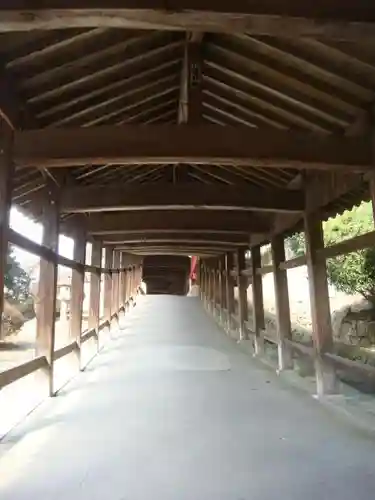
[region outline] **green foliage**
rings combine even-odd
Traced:
[[[295,257],[297,257],[301,256],[305,254],[305,240],[304,233],[296,233],[290,237],[286,240],[286,244],[289,248]]]
[[[28,299],[29,295],[30,278],[29,275],[25,272],[17,261],[15,257],[12,248],[7,257],[7,264],[6,271],[4,279],[6,291],[6,298],[13,303],[23,303]]]
[[[371,302],[375,303],[375,248],[369,248],[358,252],[354,252],[327,260],[327,269],[329,281],[339,290],[349,294],[359,293]],[[346,211],[341,215],[330,219],[323,224],[325,245],[328,246],[353,237],[362,234],[372,231],[374,227],[371,203],[362,203],[359,207],[355,207],[350,211]],[[305,253],[305,245],[303,232],[292,236],[287,240],[287,244],[296,257]]]

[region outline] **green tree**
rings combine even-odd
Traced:
[[[349,294],[359,293],[364,297],[375,305],[375,248],[370,248],[332,258],[327,260],[327,271],[329,280],[337,289]],[[323,223],[325,245],[328,246],[370,231],[374,230],[372,207],[370,203],[362,203],[362,204],[342,214]],[[293,235],[286,241],[290,249],[295,256],[303,255],[305,252],[305,242],[303,233]]]
[[[15,257],[13,248],[11,246],[7,258],[7,262],[6,271],[4,279],[6,292],[5,293],[7,299],[14,303],[21,303],[26,301],[30,294],[29,290],[30,282],[30,276],[24,271]]]

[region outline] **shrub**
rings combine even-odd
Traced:
[[[339,290],[349,294],[360,294],[375,305],[375,248],[370,248],[332,258],[327,260],[327,271],[329,281]],[[374,227],[372,209],[371,203],[362,203],[361,205],[323,223],[324,237],[326,246],[331,245],[352,237],[372,231]],[[295,235],[287,239],[287,245],[296,257],[305,253],[305,241],[303,232]]]

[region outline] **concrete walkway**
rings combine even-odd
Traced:
[[[0,499],[5,500],[274,500],[367,500],[375,496],[375,442],[337,419],[309,397],[289,387],[273,373],[257,364],[220,331],[209,318],[196,298],[152,296],[143,298],[129,319],[127,329],[117,333],[86,371],[67,386],[59,397],[45,403],[12,432],[0,446]]]

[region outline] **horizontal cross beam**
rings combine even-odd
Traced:
[[[172,231],[182,234],[190,232],[199,232],[203,234],[229,234],[238,233],[242,234],[259,233],[267,233],[271,227],[268,214],[257,215],[249,212],[209,211],[196,211],[193,217],[190,211],[154,211],[148,212],[97,213],[91,213],[87,219],[87,229],[89,234],[100,239],[116,235],[124,235],[133,233],[144,234],[159,232],[159,234]]]
[[[371,3],[366,0],[347,0],[344,7],[340,0],[316,0],[312,2],[303,2],[296,0],[285,2],[266,2],[259,0],[233,0],[229,3],[223,0],[168,0],[167,5],[164,0],[98,0],[94,2],[87,0],[52,0],[47,3],[42,0],[2,0],[0,12],[0,31],[16,31],[50,29],[102,27],[142,29],[188,30],[214,32],[244,32],[256,35],[325,37],[342,40],[355,40],[374,39],[374,16]]]
[[[180,244],[188,242],[189,244],[195,242],[200,244],[205,243],[213,243],[228,245],[235,245],[240,246],[245,245],[249,245],[249,235],[245,233],[243,234],[232,233],[226,234],[188,232],[182,235],[180,232],[170,231],[163,233],[156,232],[150,233],[146,233],[141,232],[124,235],[113,235],[103,238],[103,244],[107,246],[114,246],[138,244],[143,244],[168,243],[172,242]]]
[[[61,212],[66,213],[79,213],[111,211],[169,210],[207,210],[211,211],[220,210],[247,211],[257,210],[270,211],[300,212],[304,211],[304,192],[278,189],[264,189],[256,187],[245,187],[195,185],[188,184],[164,185],[155,185],[151,184],[134,187],[119,186],[71,187],[63,191],[61,199]]]
[[[372,169],[372,144],[370,136],[348,137],[269,129],[251,129],[247,127],[223,127],[216,125],[125,125],[79,128],[49,128],[38,130],[16,131],[14,141],[14,160],[17,165],[27,167],[37,166],[51,168],[109,164],[113,165],[156,164],[184,164],[239,165],[247,167],[310,169],[327,170],[336,169],[343,173],[350,171],[364,172]]]

